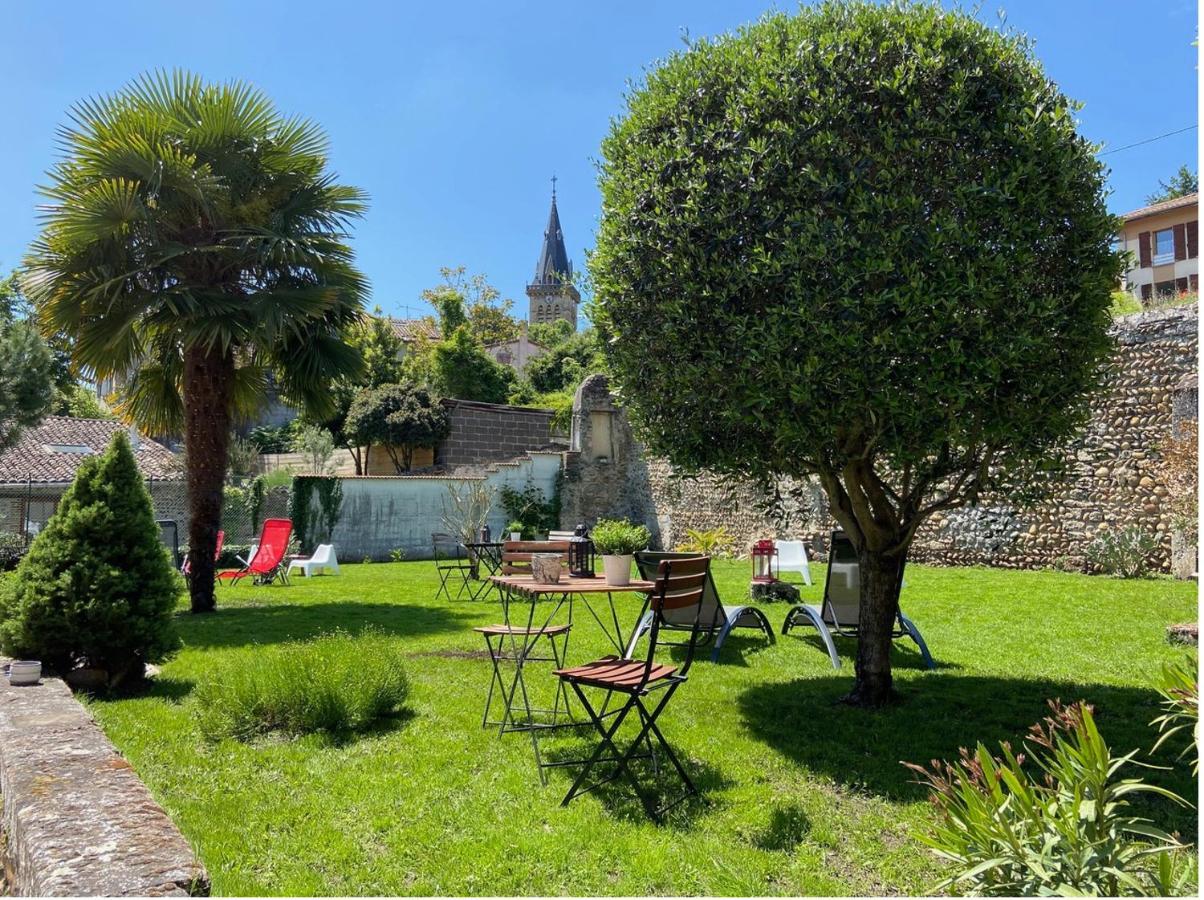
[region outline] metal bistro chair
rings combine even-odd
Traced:
[[[474,627],[485,639],[492,667],[492,674],[481,727],[498,726],[500,735],[514,730],[530,730],[539,774],[542,782],[547,783],[535,731],[539,726],[535,721],[536,714],[551,714],[550,724],[554,726],[562,714],[568,715],[568,695],[564,684],[558,684],[551,710],[532,706],[522,669],[529,662],[551,662],[558,668],[564,665],[571,623],[535,625],[533,608],[527,624],[511,624],[507,608],[507,623]],[[568,542],[547,542],[507,541],[503,543],[499,573],[503,575],[529,575],[531,571],[531,557],[533,553],[560,553],[563,566],[567,566]],[[490,715],[496,692],[504,706],[500,718],[491,719]],[[536,648],[541,638],[547,639],[551,656],[538,654]],[[508,686],[502,672],[502,665],[512,663],[515,669]],[[515,698],[520,694],[522,721],[516,720]]]
[[[449,601],[458,600],[467,590],[472,597],[472,592],[469,582],[471,578],[472,566],[464,548],[458,538],[446,533],[431,533],[433,557],[440,583],[436,593],[436,601],[443,594]],[[455,599],[450,595],[449,581],[457,575],[460,580]]]
[[[583,765],[582,769],[561,804],[566,805],[576,797],[620,777],[627,777],[650,817],[658,821],[667,810],[699,792],[660,731],[657,720],[679,687],[686,682],[700,630],[714,629],[714,622],[700,624],[705,589],[709,575],[709,556],[686,559],[661,561],[646,604],[655,612],[650,625],[648,654],[644,659],[608,656],[584,665],[557,670],[558,677],[570,684],[599,734],[600,743],[590,758],[557,765]],[[629,762],[652,756],[654,737],[687,788],[681,796],[657,808],[631,770]],[[655,658],[663,613],[675,613],[694,609],[693,627],[681,667],[657,662]],[[608,727],[590,702],[584,688],[604,690],[607,703],[613,694],[626,695],[626,703],[613,712],[614,720]],[[643,727],[636,737],[622,753],[613,740],[623,722],[633,710],[638,712]],[[587,786],[586,779],[595,766],[605,762],[615,763],[615,772]],[[646,742],[649,749],[647,755],[635,752]],[[645,703],[655,697],[655,705]]]

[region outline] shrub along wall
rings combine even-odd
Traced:
[[[928,523],[917,538],[910,558],[940,564],[984,564],[1007,567],[1083,566],[1087,546],[1101,529],[1136,524],[1158,537],[1152,561],[1160,571],[1170,571],[1171,527],[1167,488],[1160,479],[1161,448],[1170,437],[1174,419],[1196,418],[1194,391],[1189,398],[1180,385],[1196,382],[1198,307],[1192,306],[1134,314],[1118,320],[1113,328],[1117,346],[1110,365],[1110,388],[1073,452],[1069,473],[1048,499],[1030,510],[1016,507],[1005,497],[987,497],[978,508],[955,510]],[[808,524],[781,529],[758,509],[759,493],[750,485],[707,478],[681,480],[662,459],[646,463],[651,516],[666,547],[684,540],[685,529],[725,526],[742,549],[758,536],[807,537],[824,547],[824,536],[832,527],[817,495],[802,504],[812,508]]]

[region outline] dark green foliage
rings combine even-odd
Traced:
[[[524,371],[524,377],[529,380],[537,392],[546,393],[575,388],[585,376],[606,369],[596,330],[588,329],[564,340],[544,354],[530,361]]]
[[[0,319],[0,452],[15,444],[24,428],[37,424],[50,411],[53,398],[51,373],[52,359],[49,350],[31,322],[23,321],[7,324]]]
[[[210,739],[233,738],[245,740],[274,731],[297,735],[320,732],[335,736],[364,731],[382,719],[399,714],[408,694],[408,684],[392,639],[371,630],[353,636],[339,632],[304,642],[267,649],[257,647],[234,654],[197,685],[193,710],[203,734]]]
[[[504,484],[500,490],[500,502],[510,521],[521,523],[524,536],[533,536],[537,534],[545,534],[559,528],[561,503],[559,483],[551,498],[547,498],[539,487],[529,480],[521,491]]]
[[[447,410],[425,390],[406,384],[387,384],[359,392],[351,405],[346,418],[345,429],[355,443],[362,445],[379,445],[384,447],[399,474],[410,469],[415,448],[433,447],[447,435],[450,425]]]
[[[258,426],[252,429],[247,436],[247,440],[258,448],[258,452],[262,454],[276,454],[290,452],[296,430],[295,421],[278,426],[264,425]]]
[[[342,479],[336,476],[299,475],[294,477],[289,502],[289,517],[293,524],[293,536],[302,548],[310,552],[318,543],[328,542],[340,515],[342,499]]]
[[[1189,195],[1198,191],[1198,175],[1184,163],[1169,181],[1159,181],[1159,190],[1147,197],[1147,203],[1152,204]]]
[[[126,435],[119,431],[106,453],[84,459],[70,488],[12,576],[0,591],[0,646],[10,655],[40,659],[61,674],[78,666],[102,669],[113,684],[126,675],[140,675],[144,663],[160,661],[177,645],[172,616],[182,585],[159,538],[150,497],[140,476]]]
[[[935,511],[972,501],[986,487],[1015,490],[1037,486],[1085,421],[1108,349],[1109,299],[1123,265],[1110,246],[1116,225],[1104,202],[1104,171],[1090,144],[1076,133],[1076,106],[1045,75],[1026,42],[938,5],[832,2],[766,18],[734,35],[696,43],[650,70],[603,143],[600,170],[603,213],[591,266],[601,344],[625,405],[646,445],[685,471],[708,470],[769,480],[782,476],[819,479],[835,516],[864,557],[857,701],[880,702],[889,694],[889,626],[897,600],[900,566],[917,528]]]
[[[26,541],[23,535],[11,532],[0,532],[0,572],[10,571],[15,568],[26,553],[28,548]]]
[[[433,386],[441,395],[458,399],[504,404],[516,380],[515,371],[496,361],[485,352],[479,341],[475,339],[467,324],[455,330],[449,337],[435,345],[432,350],[432,374]]]

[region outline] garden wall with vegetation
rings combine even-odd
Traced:
[[[1110,387],[1073,452],[1068,473],[1045,501],[1031,508],[1021,508],[1006,497],[987,497],[979,507],[951,511],[927,524],[916,539],[911,559],[942,564],[980,564],[1021,568],[1056,566],[1079,570],[1087,567],[1088,548],[1100,532],[1135,525],[1154,539],[1148,560],[1158,571],[1170,571],[1174,496],[1164,470],[1164,452],[1171,438],[1174,421],[1196,418],[1195,385],[1198,354],[1198,307],[1194,305],[1134,314],[1118,319],[1113,327],[1116,345],[1109,372]],[[654,519],[665,547],[686,541],[686,530],[726,527],[736,550],[743,552],[759,536],[806,537],[825,549],[824,535],[833,527],[817,491],[792,505],[792,521],[784,527],[764,513],[758,491],[752,485],[710,478],[681,479],[664,460],[650,459],[646,466],[650,497],[649,520]]]

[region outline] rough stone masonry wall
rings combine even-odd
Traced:
[[[1069,474],[1044,502],[1030,509],[1019,508],[1004,498],[987,498],[980,507],[955,510],[929,523],[917,536],[911,559],[942,564],[984,564],[1007,567],[1038,567],[1059,564],[1082,567],[1088,544],[1101,529],[1136,524],[1156,535],[1160,543],[1151,561],[1162,571],[1169,571],[1171,542],[1167,487],[1159,480],[1160,449],[1171,435],[1173,421],[1196,418],[1193,386],[1197,369],[1198,308],[1193,306],[1135,314],[1118,320],[1113,329],[1117,347],[1110,364],[1109,390],[1096,409],[1087,430],[1074,449]],[[686,529],[725,526],[741,550],[760,536],[809,538],[821,549],[832,524],[823,511],[822,498],[815,496],[805,505],[813,508],[809,523],[783,529],[758,509],[759,494],[752,486],[727,479],[678,479],[666,461],[653,458],[646,463],[653,518],[666,547],[683,541]]]
[[[437,449],[435,460],[436,465],[448,468],[511,459],[528,451],[548,448],[551,442],[551,410],[516,407],[448,399],[445,403],[450,413],[450,433]]]
[[[61,680],[46,677],[39,685],[16,687],[0,677],[0,790],[3,800],[2,821],[5,892],[20,896],[179,896],[208,894],[208,877],[186,841],[132,769]]]

